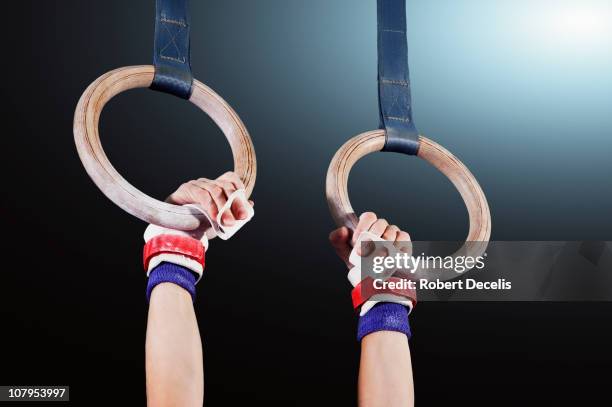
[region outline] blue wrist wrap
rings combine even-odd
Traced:
[[[411,337],[411,332],[408,317],[408,311],[406,307],[400,304],[392,303],[379,303],[359,319],[357,337],[359,341],[369,334],[380,331],[394,331],[406,334],[409,340]]]
[[[165,283],[172,283],[179,286],[188,291],[194,301],[196,292],[195,288],[196,276],[189,270],[183,267],[171,263],[163,262],[150,272],[146,291],[147,301],[150,301],[150,297],[153,290],[158,284]]]

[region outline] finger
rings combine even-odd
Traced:
[[[400,232],[400,228],[395,225],[391,225],[387,227],[382,235],[382,238],[387,241],[392,242],[392,243],[396,241],[398,233]]]
[[[210,217],[213,218],[217,216],[217,208],[213,199],[208,191],[199,187],[194,187],[189,190],[190,196],[189,203],[196,204],[198,205],[209,214]]]
[[[388,222],[384,219],[378,219],[372,225],[369,230],[371,233],[381,238],[383,234],[388,226],[389,226]]]
[[[227,198],[231,195],[238,189],[236,187],[233,182],[221,180],[213,180],[215,181],[211,181],[211,183],[218,186],[222,188]]]
[[[189,189],[192,188],[192,185],[188,183],[184,183],[174,192],[166,199],[166,202],[173,204],[180,205],[188,204],[194,202],[189,202],[189,196],[191,195]]]
[[[350,230],[346,227],[342,227],[335,230],[330,233],[329,238],[330,242],[335,248],[344,247],[350,248],[348,242],[350,235]]]
[[[202,190],[208,193],[212,199],[214,205],[210,205],[211,212],[208,213],[212,216],[210,217],[216,218],[220,209],[224,206],[227,200],[223,188],[213,183],[209,180],[200,179],[192,182],[193,184],[197,186]],[[227,222],[226,225],[231,225],[232,223]]]
[[[225,173],[218,178],[219,181],[223,181],[230,182],[234,185],[236,189],[245,189],[245,187],[242,181],[238,175],[234,172],[229,171]]]
[[[231,209],[222,215],[222,219],[224,223],[228,220],[231,222],[236,219],[244,220],[248,218],[249,212],[249,208],[247,203],[242,200],[236,199],[232,202]],[[237,181],[233,181],[228,178],[226,180],[222,180],[223,176],[215,182],[223,188],[227,198],[229,198],[236,190],[241,188],[242,183],[238,178]],[[254,205],[251,200],[248,204]],[[228,174],[235,174],[233,173],[225,173]]]
[[[395,245],[395,242],[398,235],[401,230],[395,225],[389,225],[385,230],[382,236],[382,237],[385,241],[389,242],[393,245]],[[384,252],[385,250],[385,256],[389,256],[389,252],[388,247],[385,247]]]
[[[403,231],[400,231],[396,239],[398,241],[411,241],[411,237],[410,236],[407,232]]]
[[[238,200],[234,200],[229,210],[224,211],[221,216],[221,220],[222,224],[229,225],[233,225],[237,219],[246,219],[248,213],[246,211],[243,206]],[[236,191],[236,187],[232,182],[228,181],[224,181],[219,179],[212,182],[222,188],[225,195],[226,202],[232,194]],[[244,211],[243,217],[239,217],[238,213]]]
[[[248,203],[240,199],[235,199],[232,203],[231,207],[231,211],[236,219],[238,219],[243,220],[248,218],[249,212],[250,207],[249,206],[250,202]]]
[[[377,219],[371,226],[368,231],[377,237],[381,237],[385,231],[389,223],[384,219]],[[363,257],[365,256],[369,256],[373,253],[376,248],[375,243],[370,241],[365,241],[360,245],[363,247],[357,247],[357,254]]]
[[[411,238],[409,234],[406,232],[400,230],[395,241],[394,246],[399,250],[406,253],[411,254],[412,250]]]
[[[348,265],[348,259],[351,251],[350,240],[350,231],[347,227],[342,227],[335,230],[330,233],[329,238],[330,242],[335,250],[338,256]]]
[[[377,218],[376,214],[372,212],[365,212],[359,217],[359,221],[357,226],[353,234],[351,245],[354,246],[362,233],[369,230],[374,223],[376,222]]]

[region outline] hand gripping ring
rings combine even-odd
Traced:
[[[420,145],[418,156],[431,164],[448,177],[455,186],[463,199],[468,211],[470,222],[469,232],[466,241],[471,243],[465,245],[454,255],[481,255],[485,251],[491,232],[491,219],[489,207],[484,193],[475,178],[465,165],[448,151],[436,143],[420,135]],[[337,152],[333,158],[327,173],[326,188],[327,201],[334,221],[339,226],[346,226],[354,230],[358,223],[358,218],[354,212],[349,199],[347,187],[350,170],[357,161],[370,153],[381,151],[385,144],[385,130],[377,130],[361,134],[346,142]]]
[[[200,222],[206,219],[201,212],[194,208],[174,205],[157,200],[143,193],[131,185],[117,172],[108,159],[101,145],[98,128],[101,111],[109,100],[118,94],[129,89],[150,87],[154,74],[154,66],[133,66],[116,69],[101,76],[86,89],[78,103],[75,113],[73,130],[78,153],[88,174],[101,191],[112,201],[127,212],[146,222],[177,230],[194,230],[200,226]],[[188,100],[209,115],[222,130],[230,144],[234,161],[234,170],[244,183],[247,197],[252,193],[256,177],[256,158],[253,144],[246,128],[234,110],[217,94],[199,81],[194,80],[192,97]]]

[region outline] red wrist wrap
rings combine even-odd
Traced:
[[[190,237],[166,234],[157,236],[146,243],[143,252],[143,260],[145,271],[148,270],[150,260],[155,256],[162,253],[171,254],[179,254],[196,261],[204,267],[205,263],[205,251],[202,242]]]
[[[416,290],[407,287],[403,288],[395,288],[391,289],[386,286],[383,288],[375,288],[374,285],[375,280],[370,277],[367,277],[362,281],[352,290],[351,294],[354,308],[357,309],[361,306],[373,296],[380,294],[390,294],[404,297],[412,301],[414,307],[416,305]],[[407,280],[396,277],[391,277],[383,281],[386,283],[391,283],[400,284],[407,283]]]

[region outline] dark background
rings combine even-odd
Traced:
[[[375,1],[209,0],[193,3],[192,62],[195,76],[220,93],[238,112],[251,133],[258,155],[255,220],[229,242],[212,241],[205,278],[199,286],[196,304],[205,350],[207,405],[257,404],[274,405],[354,405],[359,350],[344,267],[326,243],[332,224],[324,197],[325,174],[333,153],[349,137],[377,127]],[[144,403],[145,278],[141,269],[142,222],[125,214],[102,195],[84,173],[73,144],[72,117],[78,98],[89,83],[111,68],[151,62],[154,1],[38,1],[15,2],[3,5],[2,42],[2,149],[3,197],[0,205],[5,257],[0,284],[0,385],[70,385],[72,405]],[[412,1],[409,9],[411,56],[416,121],[421,131],[456,153],[475,173],[488,196],[493,216],[494,240],[611,240],[612,169],[609,107],[612,90],[610,47],[538,43],[519,16],[548,2],[455,1]],[[467,404],[610,405],[609,371],[612,366],[612,303],[421,303],[411,318],[414,335],[412,342],[417,405]],[[220,131],[190,103],[147,90],[136,90],[111,100],[100,121],[103,144],[114,165],[130,182],[160,200],[186,179],[215,176],[231,168],[231,152]],[[460,240],[467,232],[467,215],[460,198],[448,181],[417,159],[381,154],[360,161],[351,176],[351,195],[356,211],[375,210],[422,240]]]

